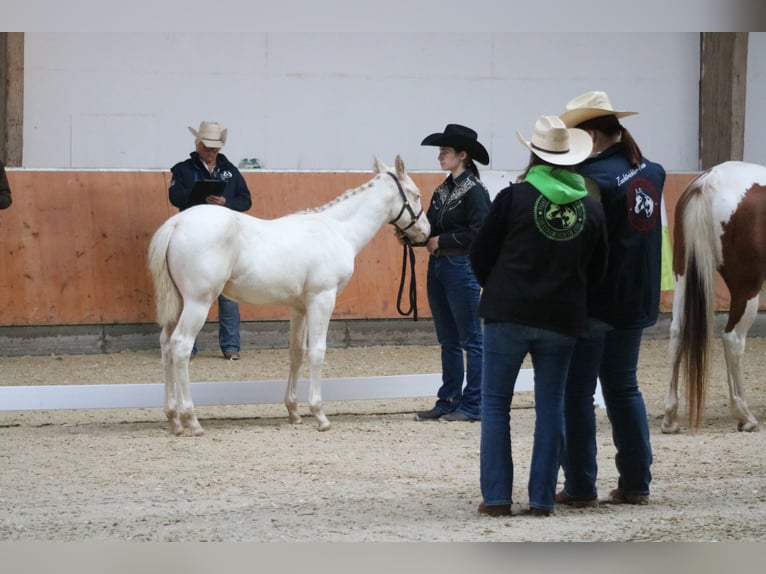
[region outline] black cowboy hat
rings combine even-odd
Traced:
[[[433,133],[422,140],[421,145],[425,145],[445,147],[450,147],[468,152],[471,158],[480,163],[486,165],[489,163],[489,154],[483,145],[478,141],[476,132],[470,128],[457,124],[448,124],[445,128],[443,133]]]

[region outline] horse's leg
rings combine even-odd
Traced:
[[[670,383],[664,406],[664,415],[660,430],[666,434],[677,433],[681,430],[677,420],[679,400],[678,402],[678,394],[680,336],[680,325],[682,318],[685,281],[684,275],[676,278],[672,311],[672,316],[670,329],[669,354],[671,369]]]
[[[181,427],[172,429],[175,434],[181,434],[184,427],[188,427],[194,436],[203,436],[204,431],[197,419],[190,390],[189,365],[191,353],[195,338],[204,325],[211,302],[206,305],[202,302],[196,302],[184,301],[184,308],[179,319],[177,327],[170,336],[170,349],[172,368],[172,374],[176,389],[178,418],[180,419]]]
[[[746,336],[757,315],[759,296],[757,295],[747,301],[743,308],[742,301],[732,294],[729,321],[722,336],[725,357],[730,403],[730,411],[733,417],[738,420],[738,431],[753,431],[758,429],[758,422],[749,409],[743,391],[743,379],[741,362],[746,346]],[[735,318],[741,313],[740,320]]]
[[[178,412],[177,403],[176,383],[174,377],[172,353],[170,351],[170,334],[175,330],[176,323],[165,325],[162,329],[160,336],[161,353],[164,376],[165,388],[165,404],[164,413],[168,419],[172,432],[179,436],[183,431]]]
[[[306,316],[305,312],[292,309],[290,321],[290,335],[289,358],[290,366],[286,391],[284,399],[284,403],[287,409],[290,423],[301,423],[301,418],[298,411],[297,390],[297,386],[299,373],[305,351],[305,334]]]
[[[336,291],[323,293],[316,297],[309,303],[307,311],[307,354],[309,362],[310,376],[310,384],[308,401],[310,410],[317,420],[318,424],[318,430],[325,431],[331,429],[331,424],[324,413],[322,406],[322,397],[321,392],[322,374],[326,351],[326,342],[330,319],[336,300]]]

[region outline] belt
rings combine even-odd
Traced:
[[[437,256],[446,256],[465,255],[469,255],[469,250],[465,248],[449,248],[447,249],[440,249],[434,254]]]

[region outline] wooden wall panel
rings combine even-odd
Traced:
[[[153,323],[155,316],[153,291],[147,267],[146,252],[153,233],[165,219],[177,211],[166,198],[170,172],[148,171],[38,171],[9,169],[8,174],[14,201],[10,209],[0,212],[0,261],[3,271],[0,304],[0,326]],[[395,240],[392,228],[386,225],[357,257],[355,274],[337,302],[334,317],[350,319],[400,318],[395,305],[401,274],[402,248]],[[296,172],[253,171],[244,173],[254,200],[249,214],[268,219],[323,205],[345,191],[361,185],[372,177],[372,173]],[[427,253],[423,248],[416,249],[416,271],[419,317],[430,318],[426,292]],[[280,307],[242,306],[242,320],[287,320],[290,311]],[[676,199],[694,174],[668,174],[665,195],[671,225]],[[412,176],[423,193],[422,205],[427,206],[434,188],[444,179],[442,173],[419,173]],[[663,293],[663,310],[671,309],[672,292]],[[719,306],[729,304],[724,287],[719,293]],[[218,314],[215,304],[208,317],[214,321]]]

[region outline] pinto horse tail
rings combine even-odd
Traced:
[[[167,250],[175,228],[174,222],[170,220],[164,223],[155,233],[150,243],[148,252],[149,266],[155,289],[155,295],[157,315],[157,323],[163,327],[177,322],[183,307],[182,298],[174,282],[169,270],[167,262]]]
[[[711,191],[706,187],[704,174],[689,184],[677,206],[675,234],[674,240],[682,245],[684,254],[681,272],[685,277],[682,315],[679,328],[679,347],[673,368],[676,373],[680,365],[685,373],[688,416],[690,427],[698,429],[705,408],[706,390],[710,367],[710,353],[713,337],[714,311],[714,281],[717,268],[712,213]]]

